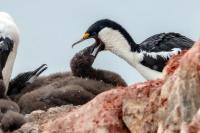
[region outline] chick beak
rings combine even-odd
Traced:
[[[33,75],[37,76],[37,77],[49,67],[45,64],[41,65],[40,67],[33,71]]]
[[[76,42],[72,44],[72,48],[76,45],[84,41],[85,40],[86,40],[90,38],[90,34],[86,32],[83,36],[83,38]]]
[[[93,50],[92,50],[90,55],[94,56],[95,57],[96,57],[98,53],[102,50],[103,50],[103,46],[100,42],[100,44],[95,43],[94,45],[93,43],[94,47]]]

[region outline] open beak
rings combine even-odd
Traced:
[[[93,50],[90,52],[90,56],[91,55],[95,57],[97,56],[98,52],[99,52],[104,49],[104,45],[103,44],[97,37],[93,36],[92,36],[88,33],[86,32],[83,36],[83,38],[76,42],[72,45],[72,48],[76,45],[80,43],[85,40],[92,38],[93,38],[95,39],[95,43],[93,44],[94,46]]]
[[[35,71],[34,69],[33,75],[35,75],[37,77],[48,68],[46,64],[41,65],[39,68],[38,67]]]
[[[92,50],[90,55],[94,56],[95,57],[96,57],[98,53],[102,50],[103,50],[103,46],[100,42],[100,44],[97,44],[96,42],[93,44],[94,46],[93,50]]]

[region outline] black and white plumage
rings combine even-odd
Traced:
[[[46,64],[44,64],[42,65],[36,69],[35,70],[22,73],[21,73],[14,78],[9,82],[9,85],[7,93],[8,96],[13,95],[15,95],[21,92],[21,90],[27,86],[27,85],[31,84],[39,77],[42,72],[43,72],[48,68]]]
[[[9,14],[4,12],[0,12],[0,66],[1,64],[0,69],[1,69],[0,71],[2,72],[0,76],[1,76],[1,79],[3,79],[6,89],[5,94],[7,91],[7,90],[10,79],[12,72],[13,67],[16,56],[18,46],[19,42],[19,32],[18,28],[13,19]]]
[[[98,45],[102,45],[106,48],[104,49],[112,52],[125,60],[131,65],[135,68],[147,79],[153,79],[162,78],[162,71],[165,65],[168,60],[172,55],[177,54],[182,50],[191,48],[194,42],[194,41],[178,33],[162,33],[151,36],[140,44],[136,44],[132,38],[129,34],[122,26],[115,22],[111,20],[107,19],[103,19],[98,21],[91,25],[85,33],[82,39],[79,41],[73,44],[73,46],[82,41],[93,37]]]

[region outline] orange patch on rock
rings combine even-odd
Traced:
[[[175,70],[179,67],[180,61],[183,56],[188,50],[184,50],[179,53],[180,54],[175,55],[172,57],[170,59],[167,63],[167,64],[164,69],[165,73],[168,75],[169,75],[173,74]]]

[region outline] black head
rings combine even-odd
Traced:
[[[132,41],[132,39],[130,35],[128,33],[121,25],[114,21],[107,19],[104,19],[100,20],[91,25],[87,30],[86,33],[89,33],[90,36],[88,37],[96,37],[101,30],[105,28],[110,28],[116,30],[118,30],[127,40],[131,39],[129,40]]]
[[[42,64],[41,66],[36,69],[35,70],[22,73],[21,73],[14,78],[9,82],[9,86],[8,88],[7,95],[14,95],[20,93],[22,89],[28,85],[32,84],[40,75],[42,73],[48,68],[46,64]]]
[[[120,29],[122,28],[120,25],[113,21],[108,19],[104,19],[100,20],[96,22],[89,27],[86,32],[87,33],[86,37],[85,35],[86,38],[87,36],[88,35],[90,35],[87,37],[95,37],[96,37],[101,30],[105,28]]]
[[[129,34],[121,25],[114,21],[107,19],[104,19],[100,20],[91,25],[86,31],[83,36],[81,40],[78,41],[71,46],[73,46],[87,39],[93,38],[95,39],[97,44],[100,45],[104,45],[104,46],[106,45],[101,39],[99,36],[99,34],[103,29],[108,28],[118,31],[119,31],[119,32],[127,41],[130,45],[132,50],[133,47],[135,46],[131,44],[135,43],[134,42],[132,38]]]

